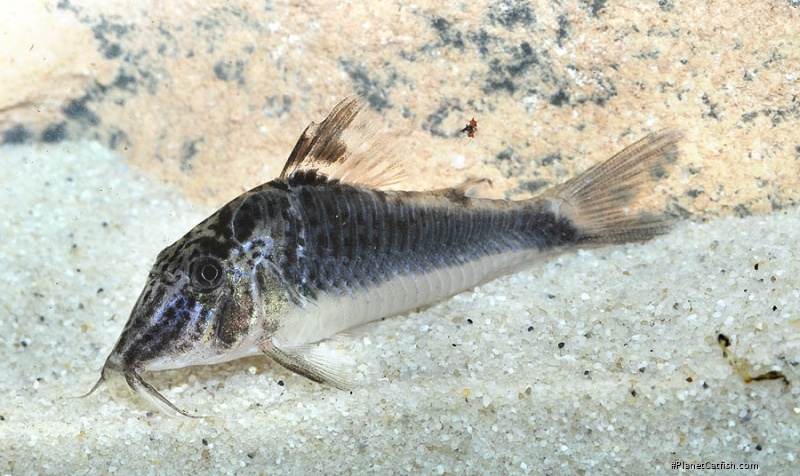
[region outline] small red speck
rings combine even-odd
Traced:
[[[473,117],[469,122],[461,131],[463,133],[467,133],[468,138],[474,138],[477,131],[477,122]]]

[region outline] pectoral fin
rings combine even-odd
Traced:
[[[312,381],[337,388],[343,390],[347,390],[353,387],[353,381],[345,375],[349,366],[341,359],[334,355],[331,350],[316,344],[311,344],[299,346],[279,346],[274,340],[263,343],[259,347],[262,352],[277,363],[287,369]]]

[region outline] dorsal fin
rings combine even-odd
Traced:
[[[399,182],[404,176],[389,141],[382,139],[376,131],[375,125],[376,121],[369,121],[366,113],[367,107],[363,100],[357,96],[351,96],[340,102],[321,124],[311,123],[304,131],[286,162],[280,177],[291,185],[297,184],[320,183],[335,181],[374,188],[381,188]]]

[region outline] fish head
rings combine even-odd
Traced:
[[[189,415],[173,405],[140,377],[140,371],[172,369],[193,365],[219,363],[252,354],[257,345],[258,333],[250,332],[258,318],[259,310],[256,304],[252,264],[255,257],[243,253],[242,245],[231,239],[231,232],[227,229],[224,208],[200,224],[182,238],[159,254],[149,274],[148,279],[115,346],[105,362],[100,380],[96,386],[113,376],[122,376],[129,389],[142,394],[162,409]]]

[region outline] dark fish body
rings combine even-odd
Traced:
[[[309,126],[295,148],[279,178],[247,192],[218,210],[158,256],[147,283],[95,387],[112,374],[122,374],[132,390],[141,392],[163,408],[185,415],[142,379],[138,372],[222,362],[262,352],[288,369],[322,383],[344,388],[349,381],[339,367],[314,354],[312,344],[358,325],[434,303],[493,278],[522,268],[540,255],[578,245],[596,245],[646,240],[669,229],[663,217],[626,213],[625,209],[642,184],[653,182],[655,171],[675,157],[678,132],[655,133],[602,164],[534,199],[519,202],[472,198],[465,194],[470,185],[426,192],[389,191],[380,189],[394,169],[372,156],[386,151],[369,144],[369,134],[357,134],[356,151],[347,142],[348,131],[364,129],[358,115],[363,107],[357,99],[348,99],[335,108],[322,124]]]

